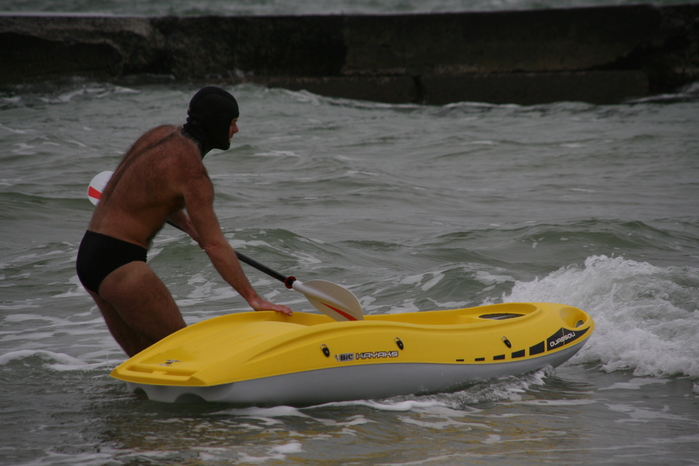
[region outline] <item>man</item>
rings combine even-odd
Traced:
[[[168,335],[186,326],[181,314],[168,289],[146,263],[146,254],[153,238],[168,219],[178,225],[192,237],[207,254],[218,272],[248,303],[255,311],[270,310],[292,315],[288,307],[271,303],[261,298],[249,283],[233,250],[224,237],[213,209],[214,190],[202,161],[205,154],[214,148],[225,150],[229,148],[231,139],[237,131],[238,106],[234,97],[223,89],[206,86],[195,94],[189,105],[187,123],[182,127],[168,125],[155,128],[142,135],[126,153],[104,191],[80,246],[76,265],[80,280],[97,304],[111,333],[127,354],[132,356]]]

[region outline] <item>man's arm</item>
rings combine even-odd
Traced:
[[[235,253],[224,237],[213,209],[214,192],[208,177],[204,176],[188,182],[184,187],[183,192],[186,206],[193,230],[198,234],[198,242],[201,248],[206,252],[214,266],[223,279],[233,287],[249,304],[256,311],[271,310],[291,315],[292,311],[286,306],[274,304],[263,299],[259,296],[247,279]]]
[[[198,243],[199,243],[199,234],[186,213],[184,209],[170,215],[167,220],[173,224],[178,228],[182,230]]]

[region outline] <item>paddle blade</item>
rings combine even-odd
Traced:
[[[90,201],[95,205],[97,205],[106,186],[114,173],[111,171],[104,171],[94,176],[89,185],[87,193]]]
[[[363,314],[361,305],[355,295],[345,288],[334,283],[322,280],[312,280],[306,283],[302,283],[297,280],[292,285],[293,289],[303,293],[314,307],[324,314],[338,321],[346,321],[363,320]]]

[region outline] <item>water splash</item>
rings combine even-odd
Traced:
[[[678,374],[699,378],[699,341],[695,338],[699,330],[699,269],[688,267],[660,267],[619,257],[591,256],[581,265],[564,267],[543,278],[528,282],[517,282],[509,295],[503,296],[503,302],[534,301],[561,302],[581,308],[590,314],[598,327],[587,345],[572,361],[580,363],[600,361],[605,371],[632,370],[635,375],[669,376]]]

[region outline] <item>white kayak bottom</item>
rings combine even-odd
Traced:
[[[467,364],[385,363],[323,369],[261,378],[226,384],[199,387],[193,386],[155,385],[127,382],[128,389],[133,392],[144,392],[149,399],[164,402],[220,402],[248,406],[276,406],[280,405],[305,406],[342,401],[384,398],[403,395],[454,391],[467,384],[498,377],[528,373],[548,366],[557,367],[566,361],[582,348],[584,341],[565,349],[538,357],[514,362]]]

